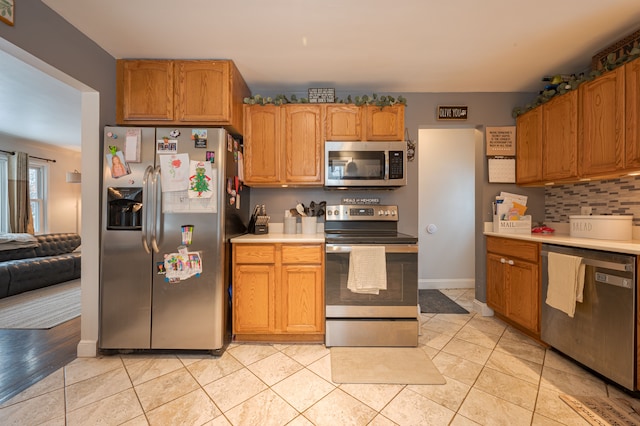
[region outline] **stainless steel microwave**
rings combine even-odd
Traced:
[[[325,187],[339,188],[360,187],[398,187],[407,185],[407,172],[406,167],[407,149],[405,141],[353,141],[349,142],[331,141],[325,141]]]

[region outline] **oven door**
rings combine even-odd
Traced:
[[[418,276],[417,272],[418,256],[418,244],[392,244],[384,245],[385,249],[387,280],[387,290],[381,290],[378,295],[354,293],[347,288],[351,245],[341,244],[326,244],[325,265],[325,290],[326,318],[415,318],[417,314],[418,296]]]

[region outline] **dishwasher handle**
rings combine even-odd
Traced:
[[[582,263],[585,265],[603,268],[613,270],[627,272],[634,272],[634,265],[631,263],[621,263],[605,261],[586,257],[582,257]],[[548,256],[549,251],[542,250],[541,253],[542,256]]]

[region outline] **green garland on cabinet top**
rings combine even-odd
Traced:
[[[396,104],[407,105],[407,100],[402,96],[398,96],[397,99],[391,96],[379,96],[375,93],[370,96],[366,95],[353,97],[350,95],[345,99],[336,98],[333,103],[354,104],[358,106],[369,105],[380,106],[380,107],[396,105]],[[244,98],[244,103],[252,105],[267,105],[271,104],[275,105],[294,104],[303,104],[310,103],[308,98],[299,98],[294,94],[288,97],[286,95],[280,94],[274,97],[264,97],[258,94],[253,96]]]
[[[640,57],[640,47],[635,47],[626,54],[622,54],[618,57],[616,53],[612,53],[608,55],[602,69],[594,70],[587,74],[582,73],[578,75],[559,75],[543,78],[543,81],[550,81],[551,84],[547,85],[534,100],[532,103],[528,103],[523,107],[515,107],[512,112],[513,119],[520,115],[547,102],[556,96],[561,95],[578,88],[581,84],[592,80],[608,71],[615,69],[623,65]]]

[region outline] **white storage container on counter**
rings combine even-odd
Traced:
[[[632,222],[633,216],[629,215],[577,215],[573,216],[569,216],[570,222],[570,236],[573,237],[627,241],[632,239]]]

